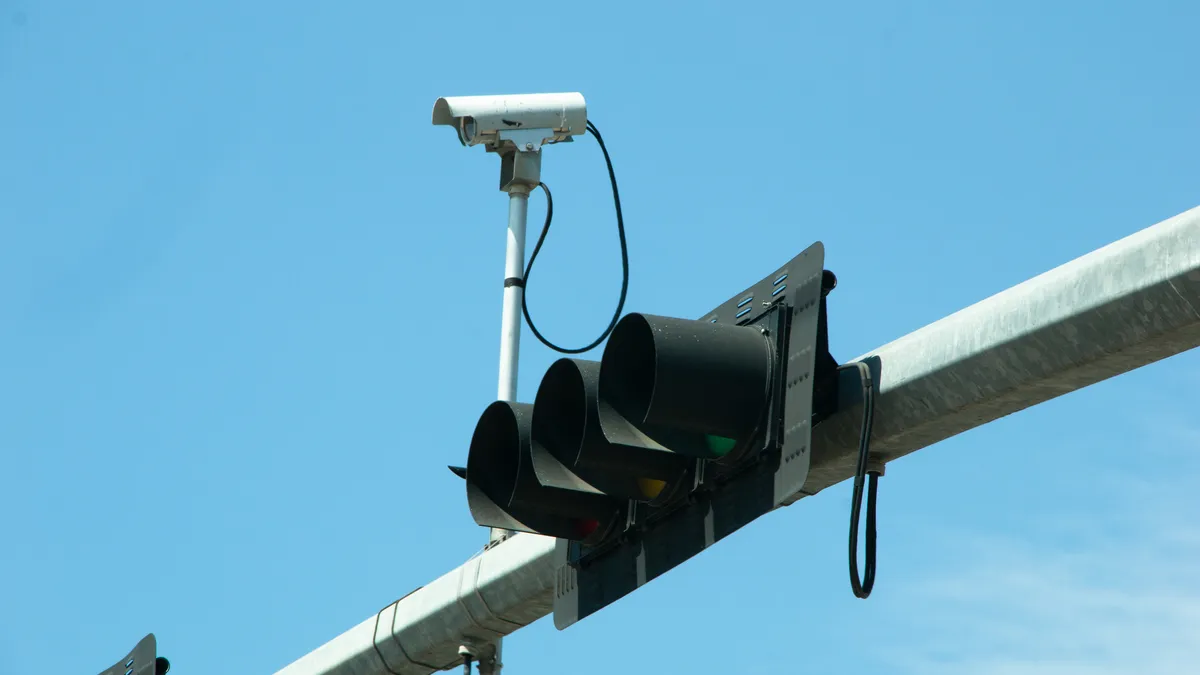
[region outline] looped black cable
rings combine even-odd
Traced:
[[[853,485],[849,539],[849,567],[852,590],[855,596],[862,599],[869,597],[875,583],[876,571],[876,542],[877,534],[876,505],[879,474],[877,470],[868,471],[870,438],[873,424],[874,390],[869,366],[865,363],[859,362],[850,365],[858,368],[862,384],[863,400],[863,414],[859,453]],[[867,512],[866,516],[865,569],[860,580],[858,560],[859,521],[862,507],[864,482],[867,482]]]
[[[522,295],[522,309],[526,322],[534,336],[547,347],[557,352],[565,354],[579,354],[589,351],[597,346],[609,336],[619,321],[627,295],[629,276],[629,267],[627,245],[618,188],[612,163],[601,134],[592,122],[588,120],[587,129],[596,139],[604,157],[611,182],[615,208],[622,266],[622,278],[620,294],[616,309],[608,326],[599,337],[585,347],[579,348],[565,348],[552,343],[539,332],[531,318],[527,304],[528,278],[535,260],[543,245],[551,225],[553,213],[553,198],[546,183],[539,183],[539,187],[545,192],[547,199],[547,211],[543,227],[525,270],[524,277],[525,291]]]

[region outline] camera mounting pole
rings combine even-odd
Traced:
[[[530,150],[517,150],[501,151],[501,172],[500,189],[509,194],[508,227],[505,261],[505,273],[501,321],[502,325],[499,369],[498,400],[516,401],[517,381],[524,286],[525,245],[529,194],[540,183],[541,148]],[[498,530],[493,529],[492,540],[496,541]]]
[[[526,95],[449,97],[438,99],[433,109],[432,124],[454,127],[463,146],[483,144],[486,151],[500,155],[500,190],[509,194],[508,227],[505,259],[498,386],[498,400],[516,402],[523,297],[527,216],[529,194],[539,185],[543,145],[569,141],[586,130],[586,102],[580,93]],[[502,640],[496,639],[491,663],[480,662],[481,674],[486,669],[497,675],[501,669]],[[490,534],[489,546],[505,539],[512,531],[492,527]]]

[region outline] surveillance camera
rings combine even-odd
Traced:
[[[573,136],[584,133],[587,120],[585,99],[579,92],[542,94],[447,97],[438,99],[433,107],[432,124],[454,127],[463,146],[484,144],[489,151],[506,151],[512,149],[523,151],[538,150],[544,144],[571,141]]]

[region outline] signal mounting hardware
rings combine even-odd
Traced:
[[[614,327],[600,362],[563,358],[550,365],[532,404],[497,401],[484,410],[472,438],[465,475],[469,508],[477,524],[556,537],[557,574],[554,605],[555,626],[561,630],[605,607],[773,509],[802,489],[809,473],[811,428],[837,408],[838,365],[829,352],[825,297],[837,281],[824,267],[824,247],[819,241],[780,268],[698,320],[629,313]]]

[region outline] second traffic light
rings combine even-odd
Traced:
[[[828,353],[823,298],[833,284],[833,275],[823,270],[823,247],[819,243],[699,320],[637,314],[626,315],[613,330],[599,362],[561,358],[544,375],[532,404],[497,401],[484,410],[472,437],[465,474],[469,508],[478,524],[557,537],[560,566],[555,603],[555,624],[561,629],[600,609],[772,509],[802,488],[808,472],[810,428],[814,422],[814,398],[829,400],[836,382],[836,364]]]

